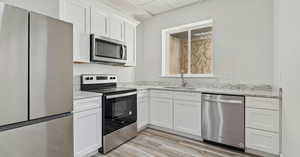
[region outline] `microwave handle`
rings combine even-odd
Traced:
[[[122,59],[126,60],[125,59],[126,52],[124,51],[126,51],[126,47],[124,46],[123,45],[121,49],[121,53]]]

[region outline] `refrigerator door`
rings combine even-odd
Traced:
[[[0,126],[28,120],[28,52],[28,12],[24,10],[6,5],[0,2],[0,77],[0,98],[1,102],[0,107]]]
[[[72,115],[67,117],[61,118],[48,121],[15,129],[6,131],[0,132],[0,156],[3,157],[73,157],[73,119]]]
[[[45,16],[31,12],[30,15],[30,120],[64,113],[73,111],[73,65],[72,61],[73,55],[73,26],[71,24]]]

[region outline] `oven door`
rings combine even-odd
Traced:
[[[104,98],[104,103],[103,108],[104,106],[103,112],[104,110],[103,117],[104,121],[103,122],[103,126],[104,132],[103,130],[104,135],[106,135],[110,133],[120,129],[137,121],[137,93],[136,91],[134,92],[121,93],[123,94],[106,95]]]
[[[109,62],[113,63],[126,63],[127,57],[127,50],[126,45],[122,42],[109,39],[106,38],[93,35],[91,35],[91,42],[92,40],[91,47],[91,54],[92,52],[91,59],[93,61]]]

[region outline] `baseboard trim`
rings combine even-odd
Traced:
[[[266,157],[283,157],[280,155],[276,155],[268,153],[265,152],[252,149],[246,148],[245,151],[247,153],[261,156]]]
[[[144,125],[144,126],[138,128],[137,131],[140,132],[148,128],[148,125]]]
[[[280,157],[284,157],[285,156],[281,153],[280,152]]]
[[[158,130],[169,133],[179,136],[185,137],[190,139],[200,141],[202,142],[203,140],[204,139],[200,136],[193,135],[185,133],[171,129],[157,126],[156,125],[148,124],[146,128],[149,128]]]

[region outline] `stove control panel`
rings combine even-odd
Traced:
[[[117,76],[112,74],[84,74],[82,75],[81,76],[81,84],[94,84],[111,83],[116,83],[117,81]]]

